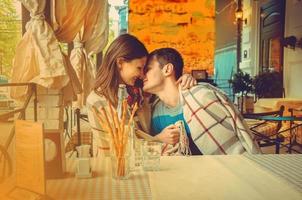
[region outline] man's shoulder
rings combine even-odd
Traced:
[[[154,110],[156,108],[157,109],[162,106],[163,102],[159,99],[160,98],[156,96],[152,102],[151,105],[152,110]]]
[[[218,88],[215,87],[207,83],[199,83],[198,85],[194,86],[188,90],[182,91],[182,97],[185,99],[192,99],[192,98],[198,101],[208,101],[219,98],[227,99],[228,98],[226,94]]]
[[[207,83],[199,83],[199,84],[194,86],[187,90],[183,90],[182,92],[183,94],[187,94],[190,93],[192,95],[202,92],[212,92],[218,90],[218,88],[216,88]]]

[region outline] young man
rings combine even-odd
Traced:
[[[153,51],[149,56],[145,71],[144,85],[143,90],[158,96],[159,100],[154,103],[153,107],[152,120],[151,124],[152,128],[152,134],[164,143],[175,144],[179,142],[179,133],[178,129],[174,124],[176,121],[183,120],[185,124],[185,128],[188,136],[189,146],[193,155],[206,154],[241,154],[246,152],[251,153],[260,153],[258,146],[252,141],[248,127],[230,100],[221,92],[216,88],[208,84],[203,84],[195,86],[188,90],[183,91],[179,90],[176,80],[182,75],[183,67],[183,60],[179,52],[171,48],[163,48]]]

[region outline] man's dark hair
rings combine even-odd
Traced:
[[[172,48],[161,48],[153,51],[149,54],[147,64],[153,59],[156,58],[159,63],[160,63],[161,67],[169,63],[171,63],[174,67],[175,76],[176,80],[180,78],[182,76],[184,63],[181,55],[176,49]]]

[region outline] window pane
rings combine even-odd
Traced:
[[[269,67],[274,69],[274,70],[279,72],[281,69],[281,50],[280,37],[277,37],[270,39],[269,48]]]
[[[1,0],[0,3],[0,69],[1,81],[4,82],[11,76],[11,72],[12,62],[17,44],[20,40],[22,35],[21,26],[21,3],[16,0]]]

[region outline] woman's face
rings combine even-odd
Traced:
[[[138,78],[143,79],[143,70],[146,63],[147,56],[146,58],[146,56],[141,58],[130,60],[132,61],[126,61],[122,59],[118,61],[118,64],[121,80],[125,84],[132,86],[134,86],[135,80]]]

